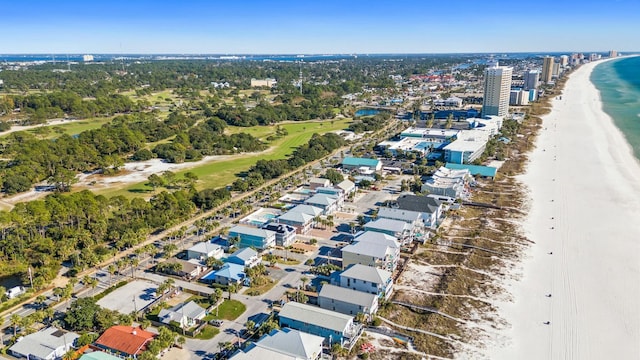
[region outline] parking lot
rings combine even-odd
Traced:
[[[97,304],[105,308],[119,312],[123,314],[129,314],[136,310],[139,311],[155,301],[157,285],[151,282],[138,280],[129,283],[121,288],[117,289],[98,301]]]

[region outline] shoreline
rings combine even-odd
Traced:
[[[496,301],[499,313],[510,325],[499,331],[487,347],[486,356],[492,359],[575,359],[632,358],[640,352],[640,226],[634,226],[634,219],[640,219],[640,164],[626,138],[603,108],[600,93],[590,79],[591,72],[601,61],[583,65],[568,77],[561,99],[551,99],[551,113],[542,116],[542,126],[524,174],[517,178],[526,186],[530,208],[522,226],[526,237],[537,242],[526,250],[522,261],[503,284],[514,300],[506,302]]]

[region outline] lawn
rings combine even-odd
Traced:
[[[220,331],[219,329],[213,326],[209,325],[205,325],[201,332],[195,336],[196,339],[203,340],[209,340],[216,336]]]
[[[215,319],[234,320],[246,311],[246,306],[241,302],[237,300],[231,300],[226,300],[221,304],[217,310],[217,312],[215,308],[203,320],[207,321]]]
[[[256,296],[261,295],[267,292],[273,288],[277,283],[277,281],[270,279],[270,282],[267,283],[263,285],[257,286],[252,286],[243,293],[249,296]]]
[[[232,183],[236,178],[237,174],[247,170],[260,159],[269,160],[286,158],[297,147],[307,142],[314,133],[323,133],[346,128],[352,119],[342,119],[340,120],[330,120],[322,122],[300,122],[284,123],[280,125],[288,131],[288,135],[269,143],[270,149],[264,152],[256,153],[240,154],[230,159],[208,163],[183,171],[177,172],[177,176],[182,176],[187,172],[191,172],[197,175],[199,179],[196,185],[197,189],[215,188]],[[135,184],[122,188],[114,188],[97,192],[106,196],[112,196],[123,195],[128,197],[137,196],[145,196],[151,193],[152,189],[143,182]],[[260,126],[249,128],[229,127],[229,133],[245,131],[255,136],[267,136],[275,131],[275,126]]]
[[[24,131],[41,138],[52,139],[57,137],[62,133],[70,135],[75,135],[85,131],[99,128],[103,125],[112,121],[114,117],[98,117],[94,118],[90,118],[54,125],[46,125],[40,126],[30,129]],[[8,134],[0,135],[1,138]]]

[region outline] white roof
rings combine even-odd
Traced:
[[[234,227],[229,230],[229,234],[235,233],[240,234],[265,238],[275,237],[275,232],[258,228],[251,227],[239,225]]]
[[[18,342],[11,346],[10,351],[27,356],[32,355],[41,359],[45,359],[55,352],[56,349],[65,347],[65,344],[72,345],[74,342],[80,335],[55,328],[56,327],[49,327],[38,332],[27,335],[21,338]]]
[[[305,213],[294,211],[290,211],[286,213],[277,218],[280,220],[283,220],[293,222],[304,224],[305,224],[311,221],[316,217],[312,215]]]
[[[355,186],[355,183],[347,179],[344,180],[336,185],[336,186],[346,192],[348,192],[352,190]]]
[[[396,237],[383,233],[372,231],[365,231],[354,239],[354,242],[361,242],[365,243],[370,244],[384,245],[395,249],[400,248],[399,242]]]
[[[327,206],[334,204],[337,200],[337,197],[333,195],[321,193],[319,193],[304,201],[307,204],[318,204],[322,205]]]
[[[204,241],[206,242],[201,242],[196,244],[188,249],[188,251],[196,252],[205,254],[209,254],[213,252],[219,251],[219,249],[222,249],[220,245],[211,243],[210,241]]]
[[[232,359],[249,359],[253,360],[260,359],[284,359],[297,359],[315,359],[322,350],[322,346],[324,341],[323,337],[301,332],[297,330],[288,328],[279,330],[275,330],[264,336],[248,348],[244,353],[239,356],[233,356]]]
[[[339,332],[344,332],[353,321],[353,317],[351,316],[313,306],[294,302],[287,302],[282,308],[279,315],[281,318],[283,317]]]
[[[324,284],[321,289],[318,296],[320,298],[334,299],[339,301],[362,306],[368,308],[370,311],[376,301],[377,295],[347,288],[345,288],[329,284]]]
[[[159,312],[158,317],[161,322],[167,324],[173,321],[180,323],[182,323],[181,319],[185,318],[189,318],[193,319],[198,317],[202,315],[206,310],[193,301],[188,302],[179,304],[169,309],[163,309]]]
[[[315,217],[316,216],[320,215],[324,212],[321,208],[314,206],[305,204],[301,204],[296,206],[290,210],[288,211],[291,212],[297,212],[311,215]]]
[[[391,208],[383,207],[378,210],[378,219],[382,218],[395,219],[401,220],[407,222],[413,222],[418,221],[421,217],[421,213],[413,211]]]
[[[358,264],[354,264],[340,273],[340,277],[344,277],[366,281],[373,283],[382,284],[386,283],[391,277],[392,273],[386,270],[380,269],[375,267]]]
[[[404,221],[392,219],[383,218],[379,218],[374,221],[365,224],[364,227],[367,230],[373,229],[385,231],[390,231],[395,233],[399,233],[410,230],[414,227],[410,225],[410,224]]]
[[[346,246],[342,248],[342,253],[350,253],[368,256],[375,258],[382,259],[387,255],[392,253],[391,248],[387,245],[373,243],[359,242],[353,242],[355,243]]]
[[[461,131],[456,140],[449,144],[444,147],[444,150],[456,151],[465,152],[474,152],[485,146],[489,139],[489,133],[484,131],[470,130]]]

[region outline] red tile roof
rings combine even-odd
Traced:
[[[138,327],[124,326],[113,326],[108,329],[96,340],[95,344],[99,346],[131,355],[136,355],[145,350],[146,348],[146,344],[154,338],[155,334],[144,330]]]

